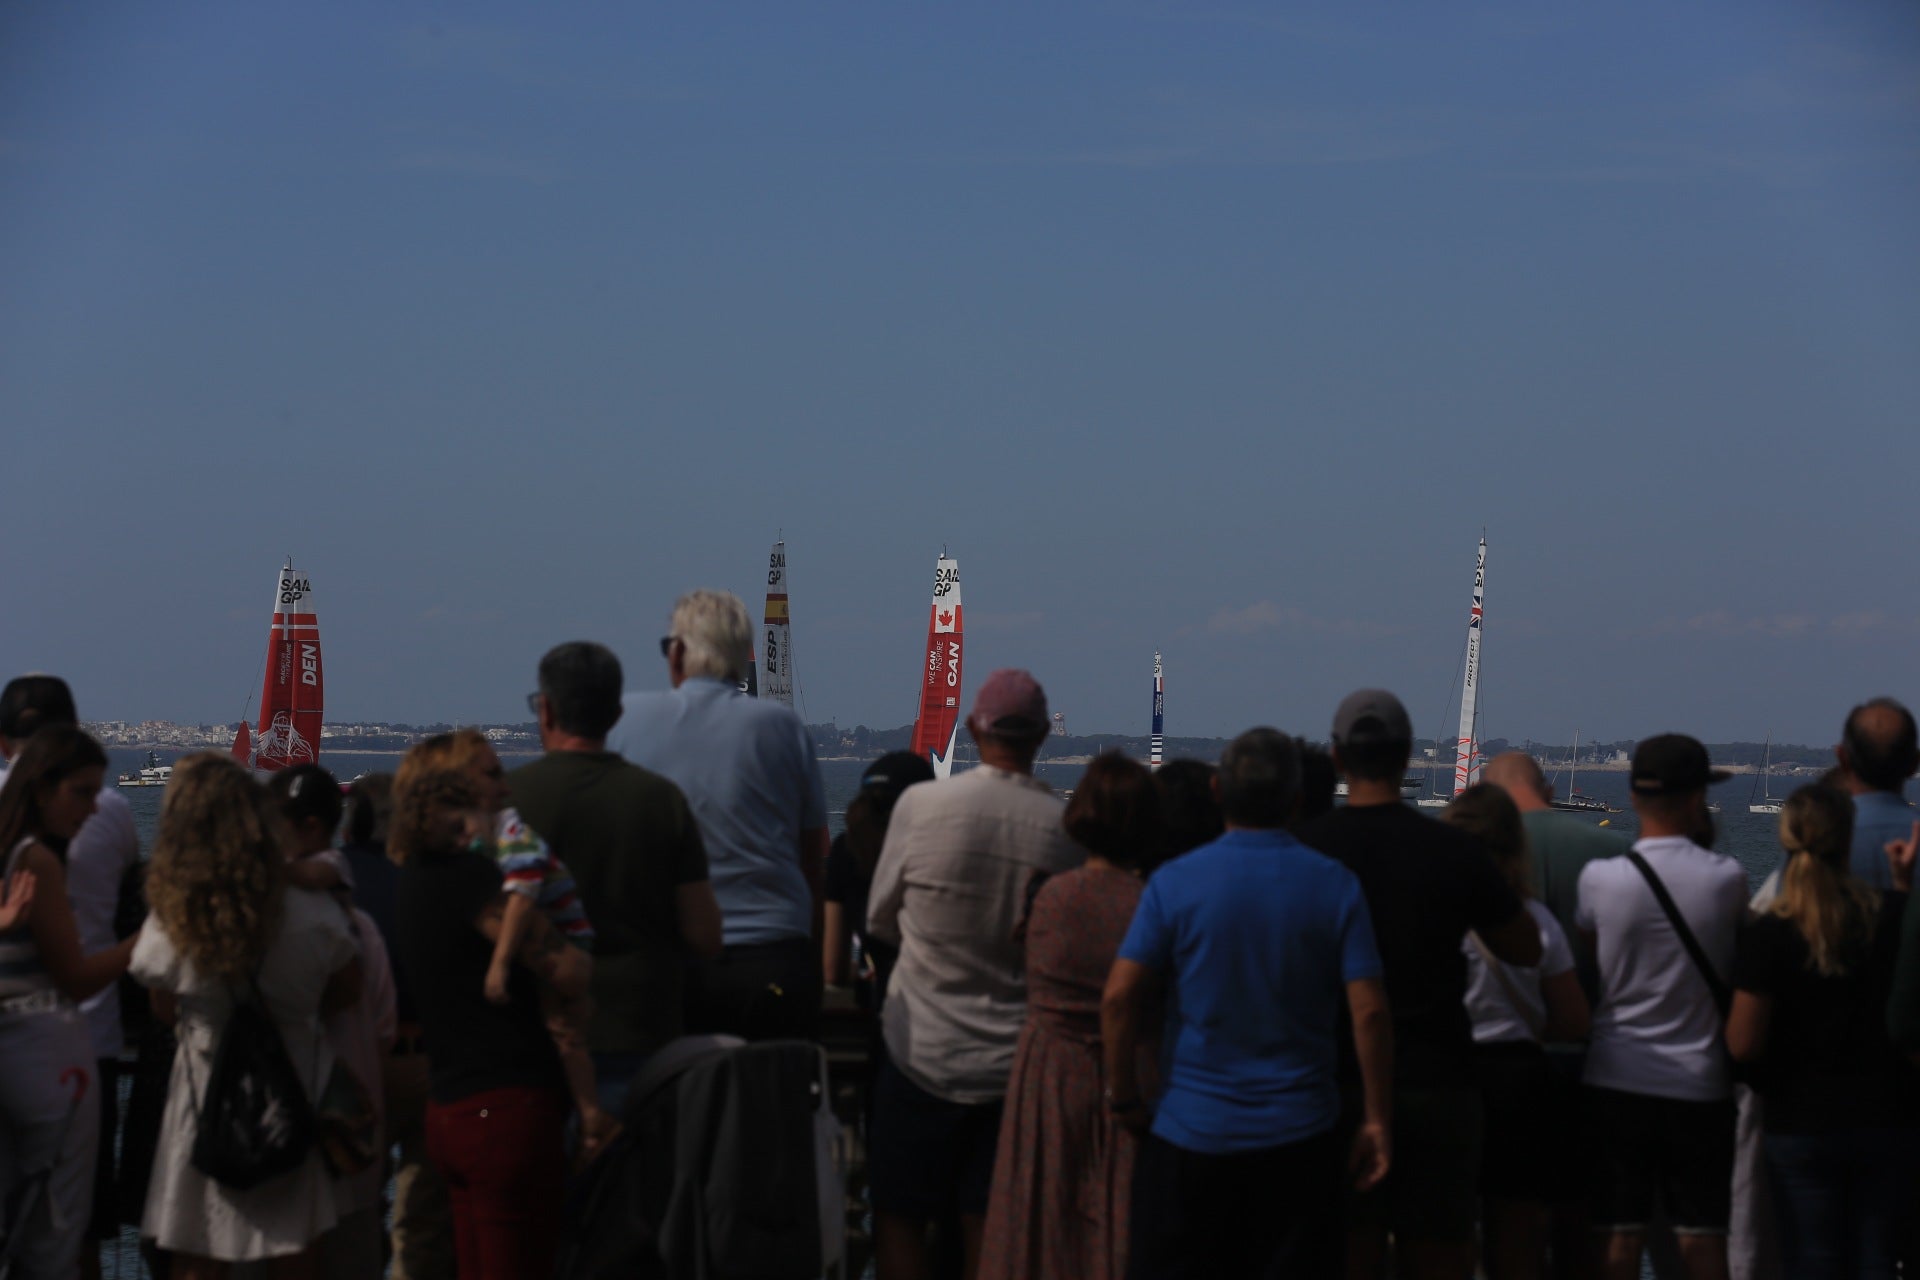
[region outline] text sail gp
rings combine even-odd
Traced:
[[[324,684],[319,632],[310,580],[289,561],[278,575],[258,724],[252,743],[253,765],[258,770],[274,771],[292,766],[318,762],[324,707]]]

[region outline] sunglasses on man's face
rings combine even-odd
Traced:
[[[663,658],[669,658],[672,645],[678,640],[678,637],[671,635],[661,636],[659,643],[660,653]]]

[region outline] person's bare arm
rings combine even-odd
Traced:
[[[1542,979],[1541,989],[1547,1015],[1543,1039],[1553,1043],[1583,1041],[1589,1036],[1591,1028],[1591,1009],[1574,970]]]
[[[91,955],[82,953],[77,924],[68,898],[65,868],[58,858],[44,846],[37,843],[24,852],[18,866],[34,876],[34,905],[27,920],[39,959],[59,992],[76,1003],[95,995],[126,972],[138,935]]]
[[[364,975],[360,958],[356,956],[332,974],[323,991],[321,1001],[321,1014],[330,1014],[351,1006],[359,999],[362,991]]]
[[[1146,1130],[1150,1117],[1137,1072],[1143,1006],[1158,987],[1158,977],[1144,965],[1119,957],[1113,964],[1103,994],[1101,1006],[1102,1047],[1111,1113],[1123,1125],[1138,1132]]]
[[[531,920],[536,913],[536,905],[530,896],[509,889],[504,895],[499,928],[494,939],[494,949],[485,980],[485,995],[494,1004],[505,1004],[509,1002],[508,983],[511,964],[520,953],[528,933]]]
[[[829,900],[824,903],[823,973],[826,984],[835,987],[847,986],[849,977],[849,941],[845,908],[842,903]]]
[[[1350,1168],[1356,1188],[1365,1191],[1381,1183],[1391,1166],[1393,1039],[1391,1016],[1383,980],[1370,977],[1345,984],[1363,1089],[1364,1111],[1350,1157]]]
[[[316,857],[303,857],[294,859],[288,864],[287,873],[288,882],[296,887],[312,890],[329,891],[343,887],[344,881],[337,868],[324,859]]]
[[[1522,906],[1514,915],[1492,930],[1479,930],[1481,938],[1496,957],[1511,965],[1530,967],[1538,965],[1543,953],[1539,927],[1529,912]]]
[[[1770,1027],[1772,1000],[1770,996],[1742,990],[1735,990],[1725,1032],[1729,1052],[1735,1060],[1744,1063],[1756,1060],[1764,1053]]]
[[[697,956],[707,959],[718,957],[723,949],[722,915],[710,881],[700,880],[680,884],[676,889],[676,908],[681,936],[688,949]]]
[[[803,829],[800,834],[800,865],[809,888],[812,907],[812,930],[815,939],[823,939],[825,935],[824,916],[825,867],[830,847],[830,837],[825,827]]]

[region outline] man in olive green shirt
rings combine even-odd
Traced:
[[[602,645],[574,641],[554,648],[540,661],[539,690],[530,700],[539,717],[544,756],[508,775],[513,803],[526,823],[541,835],[573,874],[585,911],[596,932],[590,992],[595,1006],[588,1032],[603,1108],[619,1116],[628,1084],[647,1056],[683,1033],[687,954],[711,957],[720,951],[720,913],[709,882],[705,850],[686,799],[673,783],[606,750],[604,738],[621,713],[622,674],[617,658]]]

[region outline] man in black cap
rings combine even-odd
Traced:
[[[1584,1077],[1598,1152],[1594,1201],[1595,1224],[1607,1230],[1606,1276],[1636,1278],[1657,1188],[1689,1274],[1697,1279],[1726,1276],[1735,1115],[1723,1038],[1727,980],[1747,899],[1746,874],[1733,859],[1710,852],[1714,832],[1705,791],[1730,775],[1712,768],[1704,745],[1686,735],[1664,734],[1639,743],[1631,766],[1631,791],[1641,835],[1629,855],[1590,862],[1580,874],[1576,923],[1592,940],[1601,986]]]
[[[1386,690],[1362,689],[1342,700],[1332,724],[1332,759],[1348,783],[1348,804],[1301,827],[1299,840],[1347,865],[1360,881],[1371,915],[1394,1021],[1394,1160],[1383,1184],[1352,1199],[1348,1253],[1355,1273],[1375,1274],[1389,1235],[1394,1238],[1402,1276],[1463,1278],[1472,1274],[1484,1121],[1472,1054],[1472,1028],[1464,1003],[1468,972],[1462,945],[1471,930],[1504,962],[1537,965],[1543,951],[1539,928],[1474,837],[1458,828],[1430,820],[1403,804],[1401,786],[1412,748],[1412,728],[1402,702]],[[1343,1063],[1349,1111],[1357,1110],[1357,1074],[1351,1061]]]

